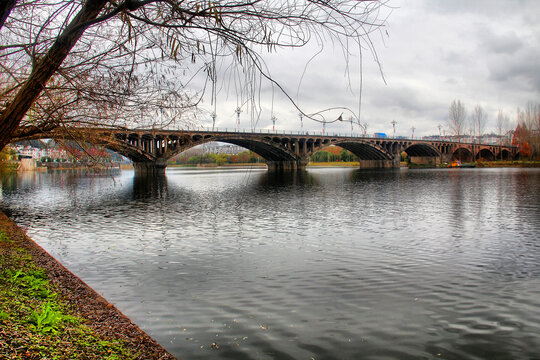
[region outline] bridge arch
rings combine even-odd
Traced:
[[[158,158],[153,154],[151,146],[154,142],[151,135],[146,135],[140,136],[136,134],[120,133],[112,133],[105,131],[98,131],[98,135],[82,139],[86,142],[106,148],[128,158],[135,163],[155,162]]]
[[[497,155],[497,159],[506,160],[510,160],[512,159],[512,155],[511,152],[506,149],[502,149]]]
[[[133,146],[129,145],[121,145],[113,143],[104,143],[102,144],[98,143],[95,145],[100,145],[108,149],[128,158],[134,162],[144,162],[155,161],[155,158],[150,154],[143,151]]]
[[[451,160],[453,161],[472,162],[474,156],[472,152],[467,148],[463,147],[459,147],[452,153]]]
[[[415,143],[405,148],[404,149],[408,156],[415,157],[438,157],[441,155],[438,149],[427,143]]]
[[[478,153],[476,155],[476,160],[480,160],[493,161],[495,160],[495,154],[489,149],[485,148],[478,151]]]
[[[288,138],[278,138],[266,137],[255,140],[251,139],[245,139],[239,136],[233,136],[194,137],[193,140],[182,145],[169,150],[165,157],[170,158],[193,147],[210,142],[222,142],[240,146],[257,154],[266,160],[268,164],[275,162],[294,162],[299,160],[299,156],[295,152],[294,146]]]
[[[351,152],[361,160],[393,160],[391,154],[371,143],[362,141],[361,140],[355,141],[349,141],[336,141],[331,144],[334,145],[339,146]]]
[[[299,157],[295,152],[294,146],[289,138],[277,138],[265,137],[257,140],[237,138],[233,137],[217,137],[210,139],[205,139],[199,143],[205,143],[211,141],[216,141],[228,143],[240,146],[249,150],[250,150],[264,158],[267,162],[284,161],[295,161],[299,159]]]
[[[163,158],[168,159],[193,147],[210,142],[222,142],[241,146],[256,153],[268,161],[292,161],[297,160],[298,156],[291,148],[289,139],[283,138],[276,138],[266,137],[253,140],[253,138],[246,139],[236,134],[217,136],[197,134],[193,135],[174,135],[128,134],[119,133],[115,136],[121,142],[114,142],[104,143],[103,145],[110,149],[128,157],[135,162],[154,161],[158,158]]]
[[[359,139],[332,139],[330,142],[322,144],[319,148],[307,154],[306,158],[320,150],[323,150],[330,145],[338,146],[349,151],[357,157],[360,164],[360,168],[385,168],[392,167],[393,156],[383,148],[377,144]]]

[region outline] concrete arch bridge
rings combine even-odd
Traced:
[[[237,145],[253,151],[265,159],[269,170],[292,170],[305,168],[311,155],[331,145],[339,146],[350,151],[360,159],[360,168],[385,168],[398,167],[402,152],[405,151],[413,163],[426,164],[435,164],[455,160],[470,161],[481,158],[488,160],[504,158],[513,158],[518,150],[512,146],[489,145],[413,139],[401,139],[301,134],[287,134],[256,132],[190,131],[182,130],[142,130],[89,128],[77,130],[84,140],[110,149],[131,159],[137,172],[145,173],[163,172],[170,158],[192,147],[209,142],[216,141]]]

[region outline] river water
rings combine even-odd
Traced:
[[[169,169],[162,178],[136,178],[130,170],[102,176],[74,172],[26,173],[2,179],[1,205],[42,247],[116,306],[166,348],[180,359],[525,359],[540,358],[540,171],[536,169],[485,169],[361,171],[354,169],[320,169],[297,174],[279,175],[248,169],[207,170]]]

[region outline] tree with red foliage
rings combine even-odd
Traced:
[[[519,147],[519,153],[522,158],[527,158],[531,156],[531,148],[527,141],[524,141]]]

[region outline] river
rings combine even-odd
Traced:
[[[258,169],[168,169],[166,177],[137,178],[129,170],[106,175],[94,175],[82,172],[30,172],[2,178],[0,206],[37,242],[74,273],[110,301],[173,354],[182,359],[508,359],[540,358],[540,169],[450,169],[367,171],[339,168],[313,168],[304,173],[277,175]]]

